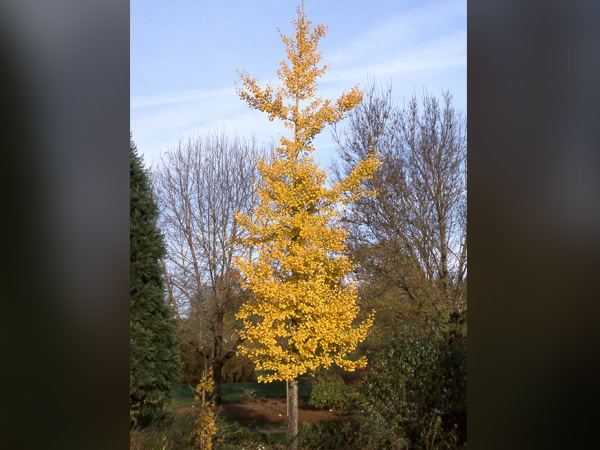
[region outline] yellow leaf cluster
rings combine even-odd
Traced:
[[[213,439],[217,431],[215,420],[215,415],[212,410],[213,402],[210,400],[201,401],[204,392],[205,395],[210,394],[214,388],[214,383],[212,379],[208,377],[198,383],[194,392],[195,400],[201,403],[196,410],[197,414],[195,422],[195,427],[192,433],[194,444],[194,448],[205,450],[212,450]]]
[[[282,137],[272,161],[257,161],[262,181],[255,186],[260,201],[252,216],[238,215],[237,219],[249,234],[244,243],[252,250],[246,257],[235,259],[243,277],[243,285],[254,293],[254,297],[243,306],[237,316],[244,324],[242,335],[250,344],[243,350],[256,362],[258,370],[266,370],[270,375],[259,377],[259,381],[287,380],[335,364],[350,370],[365,365],[365,360],[350,361],[347,357],[365,337],[372,323],[372,316],[363,323],[354,324],[358,314],[357,288],[350,275],[354,267],[345,251],[345,232],[338,222],[337,206],[369,193],[361,187],[361,182],[373,175],[380,163],[374,154],[362,162],[349,177],[330,188],[326,187],[326,174],[311,157],[313,139],[326,125],[335,123],[360,103],[363,94],[356,86],[333,102],[314,97],[317,86],[316,81],[329,66],[318,67],[321,57],[317,41],[326,34],[326,26],[319,25],[314,28],[300,7],[297,19],[293,21],[296,30],[293,38],[281,36],[286,48],[287,61],[282,62],[278,73],[282,86],[260,88],[258,80],[240,72],[242,86],[238,86],[238,94],[250,107],[267,113],[270,120],[279,118],[293,134],[293,139]]]
[[[207,395],[213,392],[214,386],[214,381],[209,377],[204,378],[206,379],[201,380],[197,385],[194,391],[194,396],[196,401],[199,401],[203,394]]]

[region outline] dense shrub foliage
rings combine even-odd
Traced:
[[[313,386],[309,399],[309,405],[319,408],[343,408],[350,399],[351,393],[350,389],[338,374],[329,374],[319,378]]]
[[[215,450],[285,450],[285,432],[271,433],[257,432],[253,432],[247,427],[243,426],[236,422],[218,416],[216,421],[217,427],[217,434],[215,439],[216,445]]]
[[[317,450],[331,450],[348,448],[354,438],[355,432],[349,424],[334,420],[323,420],[313,423],[309,423],[302,426],[299,438],[300,447],[304,449]]]
[[[374,363],[375,367],[363,391],[362,405],[361,428],[372,437],[380,430],[382,440],[388,443],[379,448],[405,448],[391,445],[394,440],[401,441],[409,448],[419,449],[436,448],[459,448],[466,440],[466,385],[467,381],[466,368],[466,347],[457,344],[449,345],[444,341],[433,337],[420,337],[410,334],[394,338],[378,355]]]
[[[322,422],[304,426],[301,437],[301,445],[311,449],[345,449],[446,450],[466,448],[466,366],[467,358],[466,345],[458,339],[450,346],[444,338],[419,334],[410,329],[404,329],[373,357],[373,367],[361,389],[354,396],[338,375],[330,375],[319,380],[313,389],[309,403],[320,407],[351,402],[355,409],[355,422],[353,426],[336,422]]]

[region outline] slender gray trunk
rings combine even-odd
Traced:
[[[288,417],[287,444],[287,450],[298,450],[298,379],[290,380],[289,379],[287,392],[288,404],[288,409],[287,413]]]

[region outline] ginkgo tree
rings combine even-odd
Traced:
[[[338,218],[340,207],[368,193],[360,182],[372,176],[380,163],[374,153],[363,160],[346,178],[327,187],[327,174],[312,158],[313,140],[327,125],[336,123],[361,102],[362,94],[357,85],[333,102],[316,96],[317,79],[325,73],[329,65],[319,66],[322,55],[317,43],[327,32],[323,23],[313,28],[301,5],[296,19],[292,21],[295,30],[294,37],[281,36],[288,55],[277,72],[281,84],[275,88],[270,83],[261,88],[260,81],[244,72],[239,72],[238,95],[252,108],[267,113],[270,120],[279,119],[294,136],[290,138],[282,136],[272,158],[257,160],[261,179],[255,186],[260,201],[252,217],[240,214],[236,217],[248,232],[245,242],[252,251],[235,261],[244,276],[244,285],[254,293],[253,298],[243,305],[237,316],[244,324],[242,335],[248,343],[244,350],[265,375],[258,376],[260,381],[288,380],[288,448],[297,448],[297,377],[335,364],[348,370],[364,367],[366,358],[352,359],[348,356],[365,337],[372,323],[372,315],[362,323],[355,323],[358,314],[357,287],[351,276],[353,265],[345,251],[346,232],[340,225]]]

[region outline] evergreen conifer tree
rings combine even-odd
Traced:
[[[176,325],[169,308],[164,299],[162,271],[159,260],[165,254],[165,248],[160,230],[157,226],[158,210],[152,191],[149,177],[134,143],[130,139],[130,405],[131,417],[141,426],[145,426],[161,409],[172,385],[178,381],[181,363],[175,331]]]

